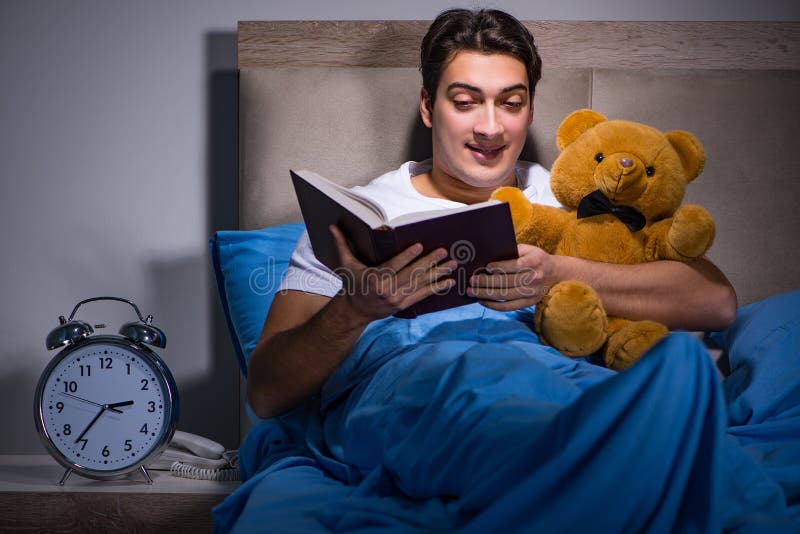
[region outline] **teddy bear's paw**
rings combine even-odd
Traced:
[[[597,294],[590,286],[578,281],[565,281],[554,286],[536,306],[534,321],[534,327],[542,342],[555,348],[567,356],[576,357],[589,355],[600,349],[607,339],[607,320],[605,311]]]
[[[623,326],[610,334],[603,354],[605,363],[608,368],[619,371],[626,369],[632,365],[660,340],[668,334],[668,329],[663,324],[652,321],[624,321]]]
[[[713,241],[715,232],[715,226],[712,218],[708,211],[699,205],[682,205],[675,213],[667,238],[670,245],[677,252],[681,259],[696,259],[703,255],[710,247]]]
[[[533,215],[533,208],[530,201],[518,187],[502,187],[495,190],[489,198],[509,203],[515,233],[519,234],[529,223]]]

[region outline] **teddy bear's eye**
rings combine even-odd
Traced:
[[[602,153],[599,153],[595,155],[594,159],[599,163],[603,161],[604,157]]]
[[[649,166],[645,168],[646,175],[649,177],[651,177],[655,174],[655,170],[654,167],[650,166]]]

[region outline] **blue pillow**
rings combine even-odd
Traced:
[[[305,227],[302,223],[290,223],[251,231],[217,231],[210,240],[210,250],[218,291],[235,351],[242,373],[246,376],[249,357],[259,338],[265,318],[280,282],[289,264],[289,260],[298,239]]]

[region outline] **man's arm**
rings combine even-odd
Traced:
[[[333,298],[296,291],[276,294],[267,317],[259,340],[250,357],[247,380],[247,399],[257,416],[264,418],[284,413],[318,392],[325,382],[347,355],[367,325],[374,320],[387,317],[435,292],[447,289],[455,282],[451,279],[439,280],[452,272],[457,264],[452,260],[439,264],[447,255],[443,248],[419,258],[422,248],[415,244],[380,266],[382,273],[396,273],[391,277],[362,276],[368,268],[355,259],[339,229],[332,227],[341,260],[340,272],[345,277],[343,290]]]
[[[564,267],[565,276],[587,282],[597,291],[608,314],[635,319],[649,319],[661,322],[671,329],[700,330],[704,331],[723,329],[736,319],[737,301],[733,288],[725,276],[713,263],[703,258],[690,263],[671,261],[663,261],[629,265],[618,265],[569,258]]]
[[[587,283],[597,291],[608,314],[635,319],[649,319],[661,322],[673,329],[702,330],[714,330],[726,327],[735,320],[737,305],[736,295],[730,283],[721,271],[705,258],[689,263],[666,261],[624,265],[596,262],[572,257],[551,255],[536,247],[520,244],[519,259],[489,265],[497,270],[495,275],[474,277],[472,294],[484,300],[483,304],[491,308],[502,310],[516,309],[537,303],[550,287],[563,280],[575,279]],[[502,293],[497,291],[497,287],[507,287]]]
[[[259,341],[253,351],[248,365],[247,392],[248,401],[256,414],[264,419],[287,411],[317,392],[345,357],[367,324],[359,316],[352,313],[346,298],[339,296],[332,298],[296,291],[289,291],[275,295]]]

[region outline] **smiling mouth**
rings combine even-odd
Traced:
[[[506,147],[503,145],[492,147],[485,147],[474,145],[468,143],[466,146],[469,150],[488,156],[492,156],[498,154]]]

